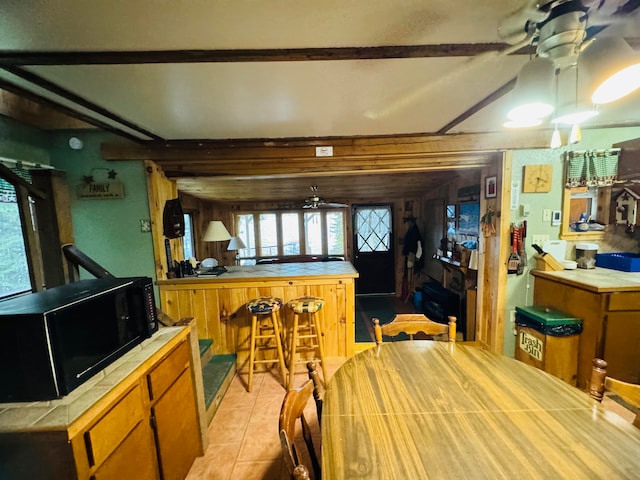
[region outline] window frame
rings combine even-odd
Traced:
[[[346,258],[347,246],[347,216],[342,208],[332,208],[328,209],[312,209],[320,215],[322,237],[321,244],[322,253],[308,253],[305,223],[305,215],[311,213],[309,209],[283,210],[271,210],[267,209],[238,211],[233,213],[233,219],[236,235],[240,236],[240,218],[253,215],[253,233],[255,241],[255,255],[246,255],[247,248],[238,251],[239,265],[249,265],[264,260],[283,258],[291,258],[302,256],[338,257]],[[261,250],[260,217],[264,215],[276,215],[277,255],[263,255]],[[285,254],[283,238],[283,215],[290,215],[297,214],[298,218],[298,242],[300,253],[294,254]],[[342,219],[342,254],[328,254],[329,246],[328,241],[329,229],[327,219],[327,214],[337,212],[341,213]],[[245,245],[250,245],[246,238],[242,238]]]

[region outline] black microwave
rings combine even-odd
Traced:
[[[148,277],[104,278],[82,280],[28,295],[0,301],[0,402],[13,402],[47,400],[64,396],[157,331],[158,321],[152,282]]]

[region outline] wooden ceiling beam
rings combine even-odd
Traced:
[[[55,65],[104,65],[127,64],[190,63],[277,62],[305,61],[366,60],[404,58],[424,58],[473,56],[488,52],[503,50],[511,45],[504,43],[464,43],[456,44],[405,45],[357,47],[262,49],[171,50],[149,51],[36,51],[0,50],[0,66]],[[515,54],[531,54],[531,48],[526,46]]]
[[[106,143],[101,146],[101,153],[105,160],[135,160],[174,161],[188,165],[199,160],[227,160],[250,161],[261,159],[268,159],[281,161],[285,159],[306,159],[314,162],[341,159],[359,158],[368,160],[387,157],[396,158],[406,155],[433,157],[453,156],[458,158],[461,153],[543,148],[547,148],[550,131],[542,130],[531,131],[513,130],[505,133],[461,134],[410,136],[363,137],[336,139],[283,140],[277,141],[265,140],[260,144],[253,140],[243,144],[243,140],[235,140],[229,143],[219,142],[199,142],[187,145],[185,141],[176,146],[172,144],[154,144],[149,142],[144,144]],[[316,157],[315,147],[320,145],[333,146],[333,157]]]

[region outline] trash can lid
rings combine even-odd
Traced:
[[[582,319],[572,317],[566,313],[559,310],[553,307],[543,306],[527,306],[525,307],[516,307],[516,312],[537,324],[544,325],[578,324],[582,324]]]

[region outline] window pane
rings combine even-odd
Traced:
[[[195,254],[193,234],[192,221],[192,214],[184,214],[184,218],[185,230],[183,240],[184,255],[184,259],[189,259],[193,257],[195,258]]]
[[[355,220],[358,234],[356,239],[358,252],[384,252],[390,250],[391,215],[390,208],[386,208],[379,208],[363,209],[359,210]]]
[[[328,255],[344,255],[344,214],[341,212],[327,212],[326,216],[327,232],[327,237]]]
[[[242,240],[246,247],[237,251],[240,258],[247,257],[255,257],[257,253],[256,250],[256,246],[254,224],[254,214],[244,214],[236,216],[236,220],[237,234]],[[246,264],[242,261],[241,259],[241,264]]]
[[[18,207],[15,195],[8,192],[8,188],[4,188],[0,197],[0,223],[3,229],[3,239],[0,243],[0,297],[10,296],[19,293],[31,291],[31,286],[27,259],[22,232]]]
[[[276,214],[260,214],[260,256],[278,256],[278,242],[277,229]]]
[[[305,254],[310,255],[322,255],[322,235],[321,214],[317,210],[316,212],[305,212],[304,216],[305,236],[306,243],[305,246]]]
[[[282,224],[283,252],[284,255],[296,255],[300,254],[299,216],[297,213],[283,213],[281,218]]]

